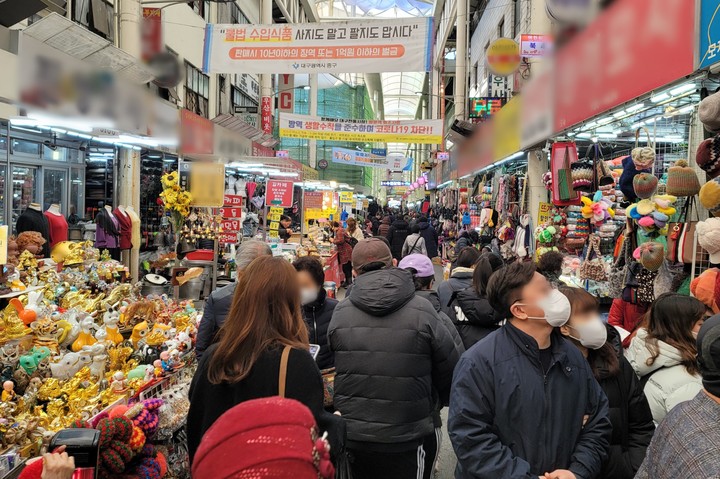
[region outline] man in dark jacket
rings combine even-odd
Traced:
[[[451,298],[449,310],[449,316],[461,336],[465,349],[468,349],[494,331],[500,328],[499,323],[503,320],[502,316],[494,310],[487,299],[478,295],[474,288],[471,287],[464,290],[455,292]]]
[[[390,250],[385,242],[377,238],[361,240],[353,250],[353,266],[358,274],[350,297],[339,303],[332,318],[328,335],[331,349],[335,352],[335,406],[347,423],[348,447],[354,479],[421,477],[426,453],[422,445],[427,435],[434,434],[433,415],[435,407],[434,394],[446,405],[452,372],[460,356],[452,338],[433,307],[427,300],[416,295],[411,272],[394,268]]]
[[[432,228],[426,217],[420,217],[418,221],[418,225],[420,230],[420,235],[424,238],[426,246],[427,252],[428,257],[432,259],[438,256],[438,237],[437,233],[433,227]]]
[[[488,298],[492,306],[508,319],[508,323],[479,342],[464,354],[455,371],[451,396],[448,426],[449,434],[458,459],[456,478],[503,479],[526,479],[542,477],[552,479],[592,479],[597,477],[608,454],[611,425],[608,416],[608,401],[594,377],[588,363],[577,348],[564,339],[556,328],[566,323],[570,316],[570,303],[562,293],[552,289],[547,280],[537,272],[531,263],[516,263],[494,272],[488,286]]]
[[[391,248],[392,255],[398,262],[402,257],[402,249],[406,239],[410,234],[410,227],[408,221],[401,217],[399,217],[390,227],[387,237]]]
[[[196,343],[196,355],[198,360],[207,348],[215,342],[215,337],[230,311],[237,282],[234,282],[213,292],[205,302],[202,318],[198,328]],[[242,243],[237,250],[235,259],[238,275],[243,270],[255,259],[260,256],[272,256],[272,252],[266,243],[256,240],[250,240]]]
[[[334,356],[328,345],[327,334],[332,315],[338,301],[332,298],[328,298],[325,289],[323,288],[324,278],[323,266],[316,257],[306,256],[296,260],[293,265],[297,271],[301,289],[301,301],[303,318],[308,329],[310,343],[321,346],[316,360],[319,370],[328,369],[334,367]]]

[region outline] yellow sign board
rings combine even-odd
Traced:
[[[275,221],[272,221],[270,224],[270,229],[273,230],[279,230],[279,223]]]
[[[552,209],[552,204],[545,202],[539,202],[538,221],[538,226],[548,222],[550,219],[550,213]]]
[[[512,99],[494,116],[493,121],[494,140],[493,145],[493,161],[499,161],[521,150],[520,149],[521,138],[520,119],[520,108],[521,97],[517,96]]]
[[[269,238],[278,239],[279,239],[279,234],[277,230],[270,230],[268,234]]]
[[[520,47],[517,42],[509,38],[499,38],[490,44],[487,49],[486,56],[487,65],[490,71],[495,75],[505,77],[511,75],[517,70],[521,62]]]
[[[353,203],[353,192],[347,191],[341,191],[339,194],[339,202],[342,203]]]
[[[185,162],[184,165],[190,165],[189,186],[189,190],[192,196],[192,205],[204,207],[222,207],[224,202],[225,172],[225,165],[217,163],[191,162]]]
[[[0,226],[0,264],[7,264],[8,236],[8,225]]]
[[[307,208],[309,209],[305,209],[305,212],[304,216],[305,220],[313,220],[318,219],[324,217],[323,212],[323,210],[319,208]]]

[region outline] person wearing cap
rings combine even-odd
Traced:
[[[656,298],[643,325],[639,328],[626,353],[626,357],[641,380],[655,422],[660,423],[671,409],[680,403],[692,399],[702,387],[696,360],[697,351],[695,346],[694,335],[700,328],[706,316],[706,307],[698,299],[674,293],[665,293]]]
[[[645,459],[634,479],[720,478],[720,392],[720,315],[715,315],[704,322],[697,335],[696,345],[697,351],[697,363],[702,379],[702,390],[689,400],[680,404],[670,411],[658,427],[648,449]]]
[[[251,240],[242,242],[236,252],[235,262],[238,274],[236,281],[213,292],[205,302],[202,318],[198,328],[195,350],[198,362],[207,348],[216,341],[216,335],[226,318],[230,310],[237,283],[244,269],[255,259],[260,256],[272,256],[272,251],[266,243],[258,240]]]
[[[412,273],[415,287],[415,295],[427,299],[434,307],[444,325],[452,337],[459,354],[462,355],[465,351],[462,339],[449,317],[441,311],[439,299],[436,292],[432,288],[435,277],[434,266],[429,257],[423,254],[412,254],[404,257],[398,265],[400,269],[408,270]],[[437,397],[433,419],[435,432],[425,438],[423,445],[426,452],[425,461],[424,479],[430,479],[434,472],[441,445],[442,433],[442,420],[440,414],[442,404]]]
[[[328,339],[335,356],[335,406],[347,423],[347,444],[354,479],[400,478],[423,477],[425,465],[424,439],[435,432],[433,418],[436,403],[447,404],[453,371],[460,356],[452,337],[429,300],[416,295],[412,272],[395,268],[391,252],[386,242],[378,238],[369,238],[359,242],[353,250],[352,261],[357,276],[350,296],[337,305],[330,324]]]

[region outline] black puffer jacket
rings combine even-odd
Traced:
[[[599,477],[618,479],[630,479],[634,477],[644,459],[655,430],[652,413],[642,387],[632,367],[621,351],[620,337],[615,328],[608,325],[608,342],[614,345],[620,361],[620,373],[612,377],[606,363],[594,351],[590,351],[589,358],[599,383],[608,398],[609,406],[609,416],[613,427],[608,458]]]
[[[473,287],[471,287],[454,293],[454,299],[451,300],[448,314],[459,333],[462,338],[465,349],[468,349],[486,336],[500,327],[499,324],[502,320],[502,315],[497,313],[492,307],[486,298],[479,296]]]
[[[382,443],[396,450],[414,449],[422,438],[433,432],[433,413],[435,406],[432,389],[437,391],[442,404],[447,404],[453,371],[460,356],[449,333],[431,304],[425,299],[415,295],[411,273],[397,268],[389,268],[362,274],[356,279],[351,296],[338,304],[333,315],[328,335],[330,346],[335,354],[335,406],[347,423],[348,440],[360,447],[357,443]]]
[[[424,238],[426,246],[427,252],[428,257],[432,259],[438,256],[438,246],[437,248],[438,237],[437,232],[430,225],[427,221],[419,221],[418,224],[420,231],[420,235]]]
[[[405,241],[410,232],[409,224],[403,219],[394,221],[389,229],[387,237],[390,244],[391,250],[393,257],[398,260],[402,259],[402,249]]]
[[[329,347],[327,336],[329,326],[333,313],[338,301],[327,297],[325,289],[321,287],[317,300],[302,307],[303,318],[308,328],[310,343],[320,345],[320,350],[316,360],[319,370],[328,369],[334,367],[334,356]]]
[[[464,347],[462,338],[450,318],[442,311],[438,294],[435,290],[421,290],[416,291],[416,295],[428,300],[438,314],[442,322],[452,337],[455,345],[461,354],[465,352],[466,348]]]

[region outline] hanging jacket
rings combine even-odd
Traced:
[[[640,467],[654,433],[655,429],[651,410],[640,383],[630,363],[623,357],[619,334],[615,328],[607,325],[608,341],[614,346],[620,363],[619,375],[611,376],[606,363],[591,350],[589,359],[598,372],[597,379],[608,399],[609,407],[609,417],[613,427],[608,458],[599,477],[618,479],[632,479]]]
[[[648,334],[646,328],[640,328],[632,340],[629,348],[626,352],[626,357],[639,377],[642,378],[647,375],[651,374],[645,386],[644,391],[650,405],[654,421],[659,424],[671,409],[680,403],[692,399],[702,388],[701,376],[690,374],[681,362],[681,356],[678,349],[663,341],[658,341],[659,355],[651,366],[647,364],[652,355],[647,346]]]
[[[452,296],[454,292],[466,289],[472,286],[474,270],[470,268],[456,267],[451,273],[451,275],[449,279],[440,283],[437,288],[439,298],[442,311],[446,313],[449,317],[452,317],[449,305]]]
[[[486,298],[479,296],[472,286],[463,290],[457,291],[451,296],[449,307],[447,308],[449,316],[460,335],[462,339],[465,349],[468,349],[495,330],[500,328],[500,323],[504,318],[494,310]]]
[[[607,453],[611,431],[607,400],[582,353],[556,330],[551,335],[552,360],[547,372],[543,372],[538,345],[533,338],[509,323],[488,336],[465,353],[455,369],[448,420],[448,432],[458,459],[455,478],[512,479],[536,479],[557,469],[568,469],[579,479],[593,479],[598,477]]]
[[[438,256],[438,237],[437,233],[433,227],[426,221],[419,221],[418,224],[420,231],[420,235],[423,237],[427,251],[427,256],[432,259]]]
[[[346,421],[348,440],[354,443],[356,448],[362,448],[364,443],[382,443],[385,447],[396,450],[416,449],[423,438],[433,432],[433,413],[435,409],[434,390],[443,404],[447,404],[453,371],[460,357],[452,338],[433,307],[426,299],[416,296],[410,272],[393,267],[362,274],[356,278],[351,296],[340,302],[335,309],[328,333],[330,346],[335,355],[336,370],[334,404]]]
[[[316,361],[319,369],[326,369],[334,367],[334,356],[329,347],[327,336],[329,325],[335,308],[338,303],[337,299],[328,298],[325,289],[321,288],[317,298],[314,302],[304,305],[302,309],[303,318],[308,329],[310,343],[319,345],[320,349]]]
[[[387,237],[389,242],[393,258],[398,260],[402,259],[402,249],[406,239],[410,233],[410,228],[408,223],[403,219],[398,219],[390,227]]]

